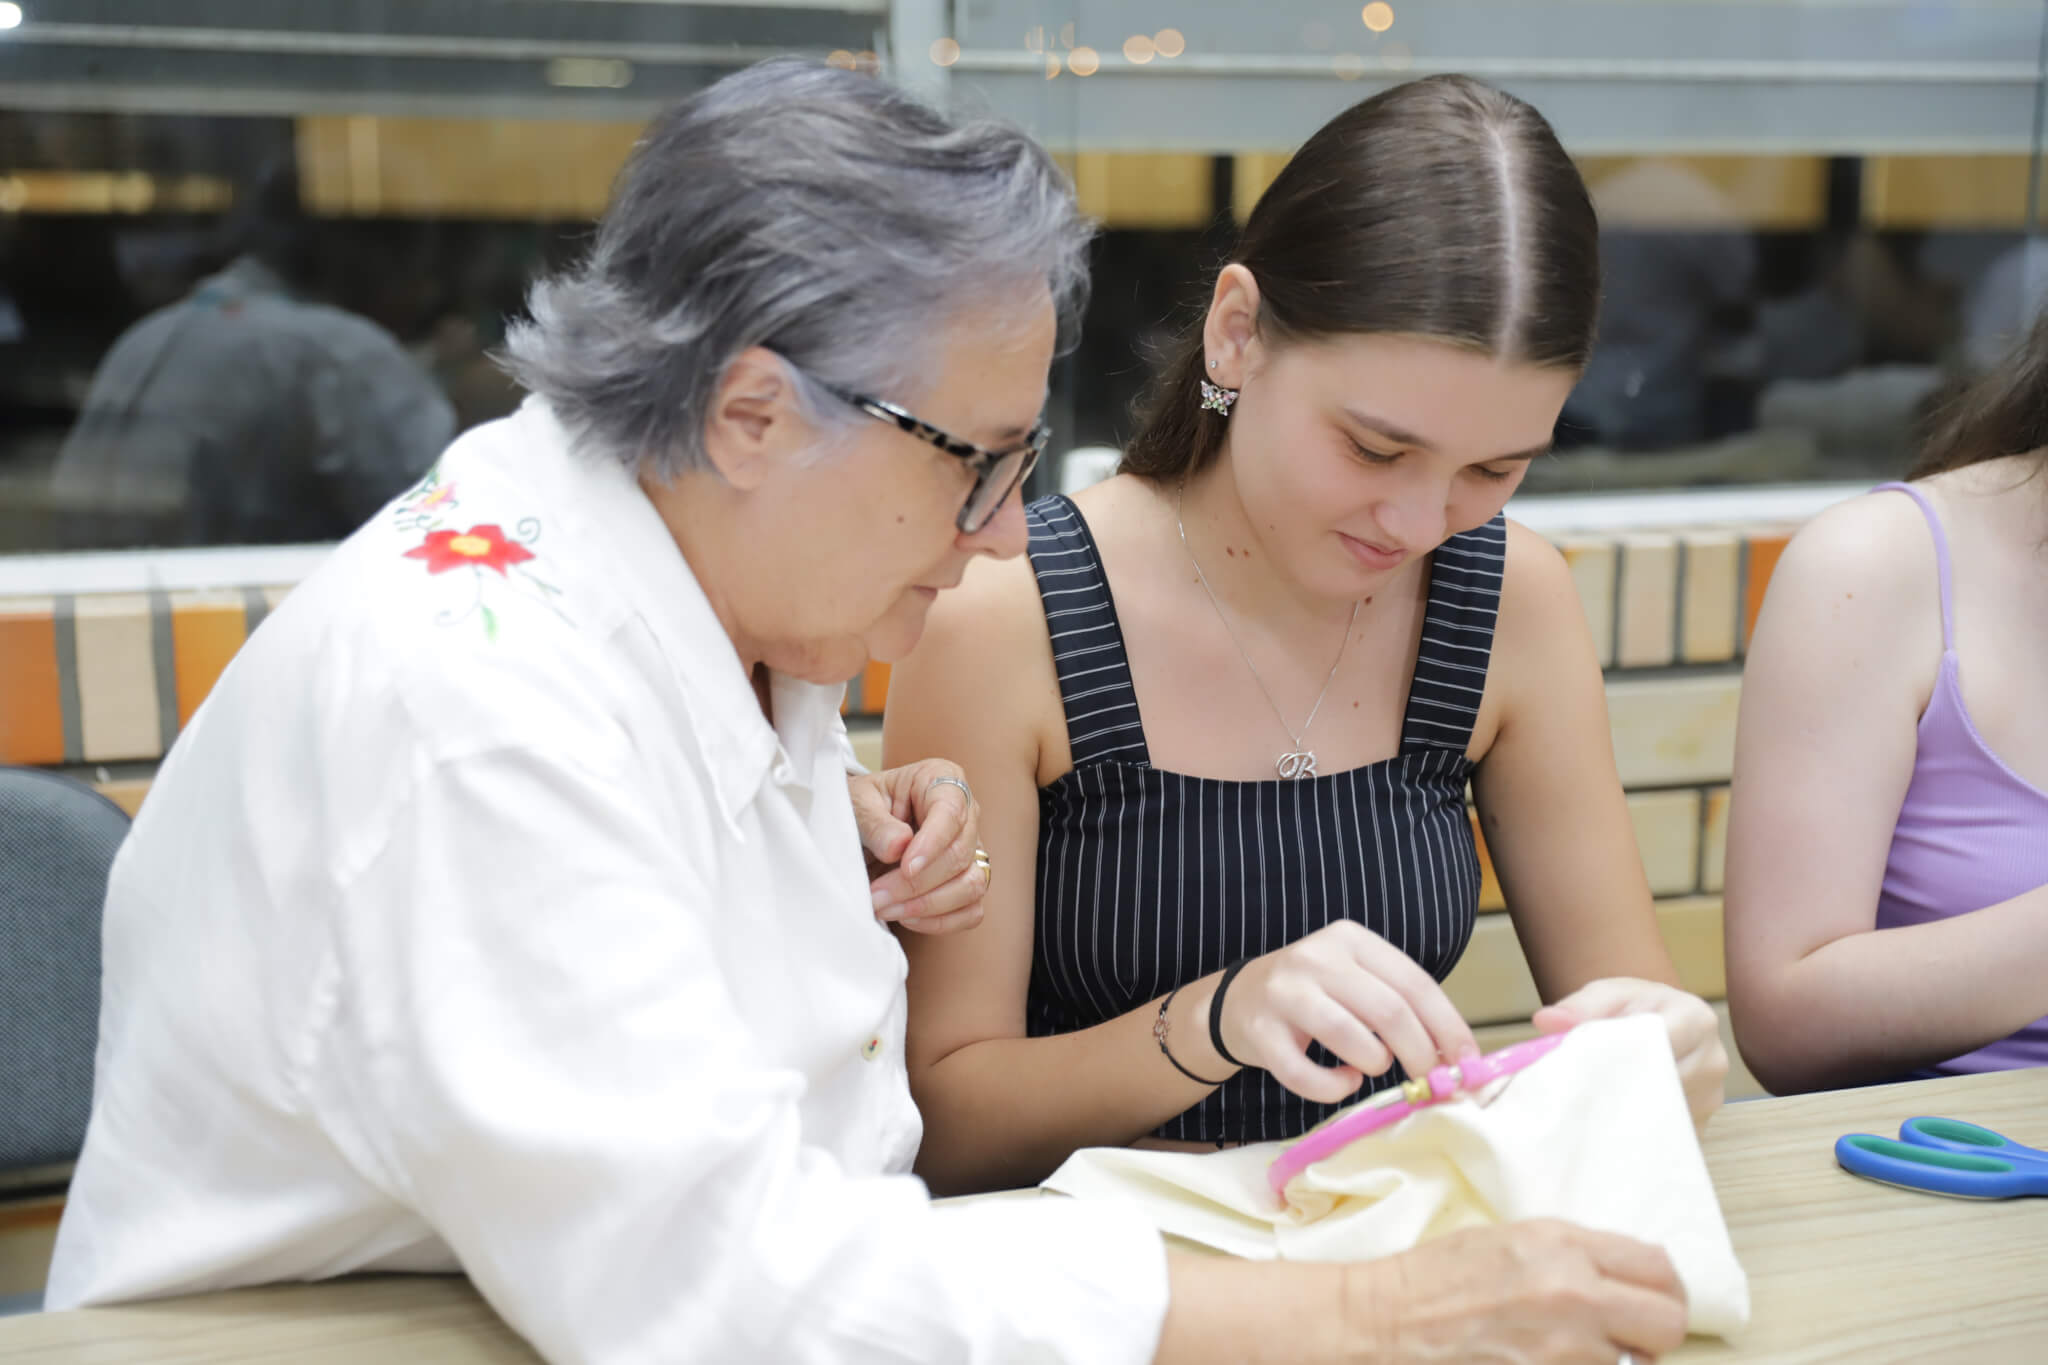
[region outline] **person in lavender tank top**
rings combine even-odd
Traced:
[[[1753,1072],[1775,1093],[2048,1064],[2048,733],[2040,707],[2048,665],[2048,314],[2016,348],[1947,411],[1907,485],[1894,483],[1828,511],[1794,537],[1774,575],[1745,670],[1727,862],[1726,921],[1729,1000],[1738,1043]]]

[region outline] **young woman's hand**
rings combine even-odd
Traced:
[[[1629,978],[1609,978],[1593,981],[1562,1000],[1538,1010],[1532,1020],[1542,1033],[1556,1033],[1588,1020],[1654,1013],[1664,1022],[1695,1126],[1702,1128],[1723,1102],[1729,1061],[1713,1008],[1700,998],[1665,983]]]
[[[1226,1047],[1239,1062],[1265,1069],[1291,1091],[1314,1102],[1337,1103],[1353,1095],[1367,1075],[1382,1075],[1398,1060],[1411,1077],[1425,1075],[1432,1067],[1479,1054],[1474,1035],[1438,983],[1407,955],[1357,922],[1341,920],[1250,963],[1234,978],[1225,997],[1221,1025]],[[1306,1056],[1310,1041],[1319,1042],[1344,1064],[1336,1067],[1319,1066]]]

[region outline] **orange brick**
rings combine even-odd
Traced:
[[[880,716],[884,710],[890,675],[890,665],[885,662],[870,661],[865,668],[862,681],[860,714]]]
[[[174,597],[172,605],[172,626],[174,669],[179,726],[186,726],[245,639],[246,615],[240,596],[200,595]]]
[[[1756,621],[1763,604],[1770,577],[1789,540],[1789,535],[1778,533],[1748,538],[1747,544],[1747,576],[1743,639],[1745,646],[1753,636]]]
[[[65,756],[53,602],[48,599],[25,599],[0,603],[0,762],[25,765],[49,765],[63,763]]]

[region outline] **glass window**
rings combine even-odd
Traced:
[[[1062,158],[1102,232],[1081,348],[1058,368],[1046,488],[1073,448],[1115,449],[1156,354],[1194,315],[1239,223],[1296,143],[1337,110],[1386,84],[1430,71],[1462,70],[1522,94],[1548,115],[1581,165],[1603,217],[1606,299],[1601,344],[1529,489],[1571,491],[1887,477],[1902,469],[1924,416],[2016,332],[2048,296],[2048,249],[2038,237],[2044,6],[2039,0],[1810,2],[1799,0],[1392,0],[1258,5],[1150,0],[783,0],[723,5],[681,0],[299,0],[0,0],[0,551],[321,540],[341,535],[420,471],[453,432],[508,411],[518,397],[489,358],[533,273],[578,248],[638,127],[655,108],[763,55],[804,52],[1023,122]]]
[[[1395,81],[1436,71],[1463,71],[1522,95],[1547,115],[1580,165],[1602,218],[1605,291],[1600,345],[1559,426],[1557,455],[1531,468],[1530,493],[1886,478],[1903,471],[1926,416],[2010,339],[2048,296],[2048,247],[2031,239],[2039,217],[2042,54],[2048,19],[2037,0],[1955,6],[1881,0],[1851,5],[1797,0],[1588,0],[1548,6],[1509,0],[1393,0],[1351,5],[1192,5],[1161,0],[992,0],[965,8],[945,56],[951,89],[1018,119],[1080,164],[1083,201],[1106,221],[1088,337],[1065,379],[1077,438],[1113,444],[1131,425],[1123,405],[1140,380],[1149,343],[1194,315],[1207,274],[1291,147],[1341,108]],[[1134,189],[1150,180],[1185,187],[1181,196]],[[1206,204],[1192,163],[1210,159]]]

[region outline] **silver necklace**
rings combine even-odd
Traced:
[[[1322,689],[1298,733],[1288,726],[1285,717],[1249,656],[1212,589],[1186,535],[1183,517],[1185,482],[1177,489],[1176,522],[1181,541],[1205,593],[1284,732],[1288,733],[1293,749],[1278,756],[1274,764],[1279,777],[1287,781],[1319,777],[1316,755],[1305,745],[1305,737],[1326,697],[1344,655],[1361,603],[1355,600],[1352,614],[1339,649]]]

